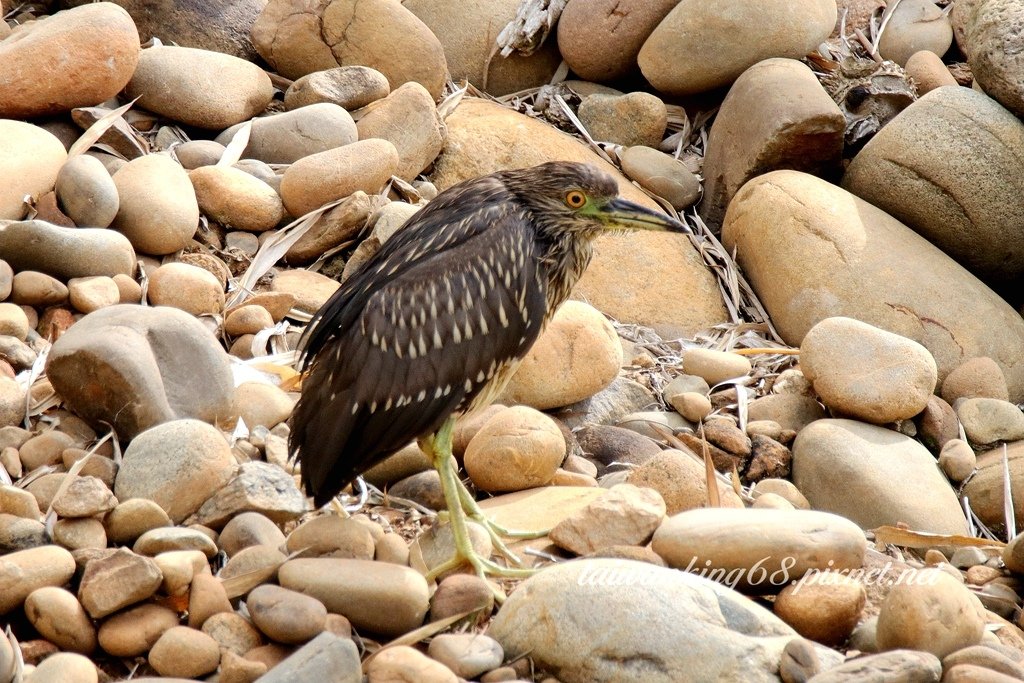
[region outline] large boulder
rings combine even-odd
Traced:
[[[888,214],[841,189],[813,176],[793,171],[776,171],[751,180],[736,194],[725,216],[722,234],[724,246],[737,252],[737,259],[786,343],[799,346],[808,330],[819,321],[836,315],[854,318],[919,342],[932,353],[937,365],[939,381],[967,359],[988,355],[1002,368],[1012,401],[1024,400],[1024,357],[1019,353],[1024,341],[1024,320],[1004,300],[934,246]]]

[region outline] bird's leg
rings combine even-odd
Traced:
[[[449,418],[435,434],[420,440],[420,447],[432,460],[439,474],[441,486],[445,499],[455,547],[455,556],[450,560],[432,569],[427,576],[428,582],[443,573],[467,563],[471,565],[479,576],[526,577],[532,575],[535,570],[503,567],[486,558],[480,556],[473,548],[468,532],[463,499],[459,492],[460,484],[453,468],[452,443],[452,428],[455,420]]]

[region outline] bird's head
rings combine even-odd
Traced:
[[[532,212],[543,229],[557,233],[582,233],[592,237],[606,230],[630,230],[686,231],[685,226],[671,217],[620,197],[617,183],[611,175],[589,164],[570,162],[550,162],[530,168],[506,172],[505,184]]]

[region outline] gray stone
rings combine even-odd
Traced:
[[[679,681],[778,681],[778,668],[784,646],[797,634],[771,613],[721,585],[698,576],[635,561],[606,559],[589,559],[557,564],[522,582],[508,598],[489,627],[488,634],[502,645],[509,659],[528,653],[536,664],[565,683],[589,683],[595,681],[642,680],[649,683],[675,683]],[[816,652],[825,666],[837,665],[841,656],[821,647]],[[642,614],[646,628],[637,629],[634,620],[621,618],[625,614]]]
[[[809,67],[794,59],[773,58],[762,61],[744,71],[729,90],[711,127],[703,168],[705,183],[699,214],[710,224],[720,225],[730,200],[745,182],[770,170],[793,169],[819,175],[836,171],[841,160],[846,122],[843,113],[822,87]]]
[[[942,665],[939,659],[930,653],[908,650],[893,650],[893,651],[856,658],[814,676],[806,683],[891,683],[895,681],[906,681],[910,683],[938,683],[942,676]]]
[[[138,435],[127,447],[115,484],[115,493],[120,501],[135,498],[146,498],[157,502],[175,523],[179,523],[202,506],[207,499],[229,481],[235,469],[235,462],[227,441],[217,429],[203,422],[189,419],[171,421],[152,428]]]
[[[992,398],[967,398],[956,401],[954,408],[968,438],[972,443],[985,445],[999,441],[1016,441],[1024,439],[1024,413],[1015,405],[1008,401]]]
[[[0,225],[0,250],[5,260],[14,271],[40,271],[61,279],[101,275],[133,274],[135,266],[135,252],[129,240],[117,231],[98,228],[69,228],[55,225],[39,220],[29,220]]]
[[[253,461],[241,464],[237,475],[207,500],[189,522],[217,528],[221,527],[237,514],[251,511],[261,513],[275,522],[281,523],[295,519],[308,510],[305,497],[299,490],[294,478],[275,464]]]
[[[854,158],[843,177],[842,187],[904,223],[988,284],[1002,284],[1016,281],[1024,272],[1024,245],[1014,237],[1024,231],[1024,209],[1017,200],[1024,191],[1024,161],[1017,153],[1024,145],[1024,124],[992,98],[966,87],[944,87],[931,91],[890,121]]]
[[[956,494],[937,467],[933,456],[918,442],[897,432],[852,420],[826,419],[816,421],[799,432],[793,446],[793,481],[815,509],[829,511],[846,517],[866,529],[902,523],[917,531],[947,534],[966,534],[967,526]]]
[[[351,639],[341,637],[330,632],[323,632],[258,679],[262,683],[293,683],[297,681],[319,681],[323,683],[360,683],[363,679],[358,649]]]
[[[312,72],[294,81],[285,92],[284,101],[286,108],[290,110],[307,106],[321,102],[329,102],[349,110],[355,110],[386,96],[391,92],[387,78],[377,70],[364,66],[352,65]]]
[[[243,152],[243,156],[259,160],[269,164],[289,164],[303,157],[354,142],[359,138],[356,127],[350,114],[340,106],[330,103],[317,103],[287,112],[257,118],[252,121],[248,145]],[[245,123],[240,123],[223,131],[215,140],[226,146]]]

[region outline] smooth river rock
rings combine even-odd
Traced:
[[[507,58],[493,53],[496,38],[506,24],[514,18],[520,5],[519,0],[462,0],[457,3],[446,3],[433,0],[404,0],[402,4],[425,24],[441,43],[450,76],[455,83],[465,79],[495,97],[547,84],[562,60],[554,40],[548,40],[529,56],[514,53]]]
[[[700,205],[701,216],[709,223],[720,224],[730,200],[745,182],[768,171],[785,168],[800,170],[818,175],[837,170],[841,161],[846,121],[842,111],[825,91],[809,67],[795,59],[771,58],[757,63],[742,73],[730,89],[711,127],[703,169],[705,180],[704,195]]]
[[[761,594],[776,593],[811,570],[859,569],[863,564],[866,542],[864,534],[856,524],[838,515],[809,510],[702,508],[679,513],[662,524],[654,534],[651,547],[673,568],[687,570],[718,581],[736,589]]]
[[[832,317],[819,322],[805,336],[801,349],[801,370],[812,383],[816,394],[835,412],[876,424],[883,424],[913,417],[926,407],[936,387],[937,368],[934,360],[926,349],[916,342],[850,318]]]
[[[0,40],[0,117],[26,118],[68,111],[76,107],[96,105],[116,95],[130,79],[139,59],[139,35],[131,18],[125,10],[110,2],[99,2],[56,13],[51,16],[23,24],[6,40]]]
[[[221,129],[251,118],[262,111],[270,103],[274,92],[270,77],[257,65],[240,58],[215,51],[161,44],[142,51],[138,65],[126,89],[127,95],[132,98],[139,97],[139,106],[183,123],[209,129]]]
[[[735,592],[702,577],[636,561],[612,559],[585,559],[554,565],[521,583],[504,603],[487,632],[502,645],[508,659],[528,653],[534,662],[564,683],[583,683],[642,680],[648,683],[707,682],[732,680],[776,682],[783,648],[797,633],[768,611]],[[824,666],[835,666],[841,657],[823,648],[815,649]],[[637,628],[637,621],[623,616],[642,615],[644,628]]]
[[[700,0],[681,0],[650,35],[639,52],[638,63],[643,74],[657,90],[670,95],[685,95],[707,91],[729,84],[746,69],[761,60],[773,57],[802,58],[828,37],[836,23],[837,9],[835,0],[812,0],[796,3],[780,0],[753,2],[745,0],[722,0],[711,3]]]
[[[136,263],[135,252],[128,238],[116,231],[99,228],[71,228],[59,226],[39,220],[0,224],[0,250],[6,262],[16,271],[38,271],[62,279],[96,276],[133,275]]]
[[[0,119],[0,169],[6,181],[0,186],[0,220],[23,218],[26,208],[23,202],[25,195],[37,197],[53,189],[59,172],[67,157],[66,150],[59,139],[43,128],[21,121]],[[6,250],[0,248],[5,260],[9,261]]]
[[[816,420],[799,432],[793,446],[792,480],[814,508],[840,514],[867,529],[902,523],[917,531],[945,534],[967,534],[967,526],[956,494],[936,465],[934,457],[917,441],[895,431],[851,420],[839,419]]]
[[[893,217],[844,190],[815,177],[795,171],[776,171],[751,180],[737,193],[726,214],[722,234],[724,246],[737,252],[737,259],[784,340],[797,347],[811,327],[824,318],[835,316],[851,317],[914,340],[929,350],[937,362],[939,381],[968,358],[988,355],[1003,369],[1012,401],[1024,400],[1024,358],[1019,351],[1024,343],[1024,320],[1012,307],[957,263]]]
[[[934,89],[900,113],[866,144],[849,165],[842,183],[844,188],[903,222],[990,285],[1017,281],[1024,273],[1024,242],[1017,238],[1024,229],[1024,208],[1019,200],[1024,191],[1024,160],[1018,153],[1024,146],[1024,123],[990,97],[969,88],[951,86]]]
[[[69,408],[89,420],[113,424],[121,436],[130,438],[155,424],[190,416],[211,421],[229,418],[233,412],[233,380],[227,355],[209,330],[193,316],[174,308],[123,304],[100,309],[84,317],[55,342],[48,357],[46,371],[50,380]]]

